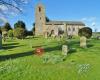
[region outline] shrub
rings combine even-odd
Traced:
[[[27,31],[27,36],[33,36],[33,32],[31,31]]]
[[[44,64],[49,63],[55,64],[61,62],[65,60],[66,56],[58,55],[52,54],[46,53],[48,54],[44,54],[42,57],[43,63],[46,63]]]

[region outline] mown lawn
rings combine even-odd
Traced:
[[[79,40],[77,39],[68,40],[67,42],[63,41],[64,40],[59,41],[51,39],[36,38],[32,38],[32,39],[19,40],[15,40],[11,41],[12,40],[7,40],[7,42],[3,42],[3,49],[0,50],[0,80],[100,80],[100,44],[100,40],[92,40],[94,39],[88,40],[88,48],[84,49],[81,49],[79,46]],[[37,46],[41,45],[45,50],[45,54],[50,53],[50,54],[61,55],[61,50],[62,44],[67,44],[71,47],[69,48],[74,48],[74,51],[70,51],[70,52],[65,60],[61,62],[54,64],[50,63],[44,64],[42,59],[41,56],[38,56],[33,53],[35,46]],[[32,47],[33,45],[33,49]]]

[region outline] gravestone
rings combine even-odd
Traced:
[[[86,42],[86,37],[82,36],[81,38],[80,36],[80,47],[85,48],[87,47]]]
[[[46,31],[44,35],[47,40],[48,37],[48,33]]]
[[[0,33],[0,50],[2,47],[2,35]]]
[[[67,45],[63,45],[62,48],[62,55],[67,56],[67,54],[69,50]]]
[[[97,40],[100,40],[100,36],[97,36]]]
[[[2,34],[4,42],[6,41],[7,37],[7,31],[3,31]]]

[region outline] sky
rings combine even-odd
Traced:
[[[11,15],[7,16],[7,18],[6,18],[12,26],[13,28],[14,23],[15,23],[19,20],[21,20],[25,22],[26,24],[27,29],[30,30],[32,29],[33,25],[32,25],[35,21],[34,22],[35,16],[35,8],[36,4],[40,1],[44,4],[46,11],[46,15],[50,20],[54,20],[69,21],[73,21],[71,20],[78,21],[82,21],[87,25],[85,26],[90,27],[94,30],[93,31],[96,29],[100,32],[100,0],[30,0],[29,3],[28,3],[24,6],[23,7],[23,13],[16,14],[14,13]],[[8,13],[10,13],[9,11]]]

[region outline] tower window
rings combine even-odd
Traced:
[[[41,16],[40,19],[41,21]]]
[[[39,7],[39,12],[41,12],[41,7]]]

